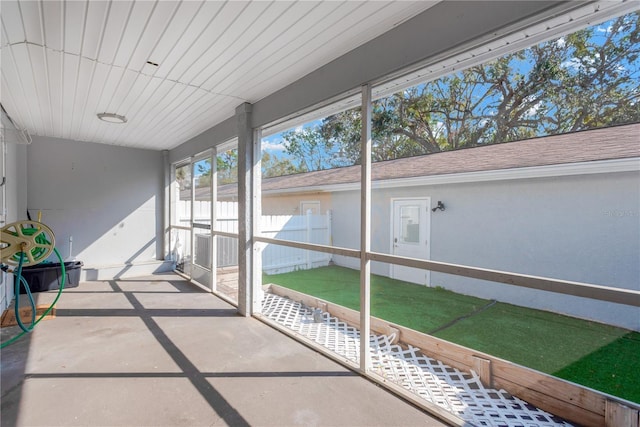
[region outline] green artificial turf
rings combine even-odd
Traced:
[[[583,379],[584,385],[635,402],[640,403],[640,332],[629,332],[621,337],[555,372],[553,374],[558,377],[577,382],[573,378]]]
[[[371,315],[468,347],[592,388],[636,402],[640,402],[640,334],[619,328],[544,311],[515,306],[463,295],[442,289],[425,287],[372,274],[371,279]],[[263,277],[263,283],[273,283],[353,309],[359,310],[359,271],[330,265],[320,268]]]
[[[616,327],[539,310],[498,303],[489,309],[439,332],[435,336],[468,347],[592,388],[636,402],[640,402],[640,334]]]
[[[446,290],[407,283],[381,276],[371,275],[371,315],[417,330],[429,332],[459,317],[474,311],[486,305],[489,301],[478,298],[461,295]],[[273,283],[359,311],[359,271],[342,267],[330,266],[308,270],[304,270],[277,275],[265,276],[262,283]]]

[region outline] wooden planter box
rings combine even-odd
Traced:
[[[536,406],[541,409],[577,424],[589,427],[640,427],[640,405],[577,384],[462,346],[371,316],[371,332],[388,335],[395,332],[399,344],[411,345],[420,349],[423,354],[438,360],[460,370],[467,371],[473,370],[477,373],[486,387],[506,390],[507,392]],[[354,327],[359,328],[360,320],[360,312],[276,285],[265,285],[265,291],[297,301],[302,301],[306,306],[318,308]]]

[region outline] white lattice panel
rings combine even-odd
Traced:
[[[505,391],[485,388],[475,372],[463,372],[422,354],[418,348],[410,346],[406,349],[392,343],[395,336],[371,335],[369,340],[371,352],[372,368],[376,373],[425,399],[443,408],[474,426],[501,427],[545,427],[570,426],[570,424],[511,395]],[[313,316],[312,310],[298,302],[272,294],[265,294],[262,311],[265,316],[319,344],[337,354],[358,363],[359,355],[360,335],[359,331],[327,313],[317,313]]]

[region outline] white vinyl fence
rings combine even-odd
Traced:
[[[286,240],[327,245],[331,244],[331,210],[323,215],[313,215],[310,210],[304,215],[290,215],[262,216],[260,228],[262,236]],[[310,251],[278,245],[267,244],[264,249],[262,259],[263,264],[262,269],[267,274],[274,274],[315,268],[328,265],[331,259],[331,254]]]
[[[304,215],[262,215],[260,229],[263,236],[293,241],[322,244],[331,244],[331,211],[321,215],[314,215],[309,211]],[[262,256],[263,270],[267,275],[320,267],[328,265],[332,255],[282,246],[268,244],[264,247]],[[238,233],[238,202],[217,202],[215,231]],[[217,268],[238,265],[238,238],[216,236],[216,262]],[[210,236],[209,230],[195,228],[194,237],[194,261],[199,265],[210,268],[209,240]],[[194,223],[210,225],[211,201],[195,201],[193,205],[194,213]],[[177,224],[190,227],[190,201],[181,201],[175,205]],[[185,257],[184,249],[174,254],[175,258],[179,260]],[[183,248],[186,246],[176,241],[171,247]],[[181,233],[175,236],[180,239]]]

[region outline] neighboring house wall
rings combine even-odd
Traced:
[[[431,212],[431,260],[629,289],[640,290],[640,172],[622,172],[599,174],[424,186],[374,190],[372,197],[372,251],[390,253],[390,205],[392,197],[431,197],[432,208],[439,199],[445,203],[446,211]],[[441,286],[460,293],[573,315],[640,331],[640,312],[638,308],[522,288],[433,272],[431,276],[431,286]],[[333,204],[334,219],[333,238],[335,246],[356,247],[359,241],[358,212],[359,199],[356,192],[334,193]],[[372,273],[390,275],[390,266],[375,263],[372,267]],[[334,257],[337,264],[358,268],[358,260]]]
[[[319,202],[320,206],[319,213],[324,214],[331,209],[332,194],[329,192],[310,192],[306,193],[286,194],[262,194],[261,207],[263,215],[300,215],[305,213],[300,211],[301,202]],[[218,200],[228,202],[237,202],[237,196],[234,191],[232,195],[225,193],[218,195]]]
[[[300,212],[300,203],[304,201],[316,201],[320,202],[320,213],[324,214],[331,209],[331,193],[326,192],[322,193],[318,192],[319,193],[311,193],[288,195],[263,195],[262,200],[262,213],[265,215],[298,215],[305,214],[305,212]]]
[[[163,250],[157,236],[162,236],[163,158],[161,152],[35,136],[27,151],[28,189],[28,207],[34,219],[38,211],[42,211],[42,221],[51,227],[56,236],[56,245],[64,258],[69,254],[69,238],[73,237],[73,255],[85,264],[83,279],[100,279],[160,271],[171,266],[156,260],[163,257]]]

